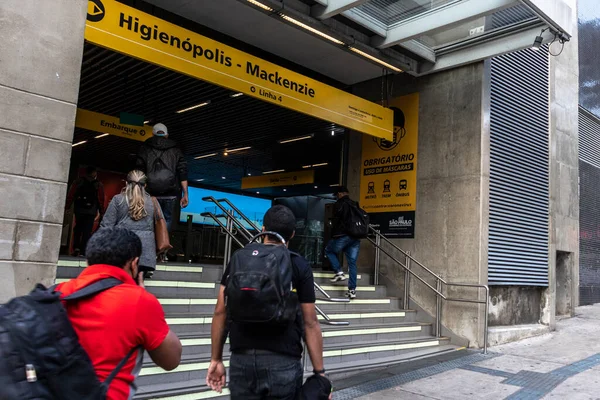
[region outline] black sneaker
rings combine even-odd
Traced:
[[[356,297],[356,290],[348,290],[347,294],[346,294],[349,299],[355,299]]]
[[[336,273],[332,279],[330,280],[333,284],[334,283],[346,280],[347,279],[343,272],[338,272],[340,273]]]
[[[154,272],[155,271],[145,271],[143,275],[144,279],[152,279]]]

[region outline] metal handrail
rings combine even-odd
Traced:
[[[244,246],[241,241],[238,240],[229,230],[219,219],[219,217],[215,215],[211,212],[205,212],[200,214],[203,217],[210,217],[226,232],[230,234],[231,238],[237,242],[240,247],[244,247]]]
[[[380,250],[405,270],[404,307],[406,310],[409,300],[409,277],[412,276],[416,278],[436,294],[436,336],[441,337],[441,301],[461,302],[477,304],[482,304],[485,306],[484,329],[484,341],[483,352],[487,355],[488,337],[489,290],[487,285],[463,283],[456,283],[448,282],[418,261],[407,252],[401,249],[378,231],[371,226],[368,227],[375,235],[375,241],[370,238],[366,239],[376,247],[375,262],[375,278],[376,285],[378,280],[380,259],[379,252]],[[477,300],[458,298],[451,298],[444,295],[442,285],[458,287],[478,288]],[[410,262],[414,262],[430,274],[436,281],[436,289],[410,268]],[[403,254],[406,260],[406,264],[402,263],[381,246],[382,239],[388,244]],[[485,293],[485,300],[479,300],[480,293],[478,289],[484,289]]]
[[[246,216],[240,213],[239,209],[231,204],[227,199],[218,200],[211,196],[206,197],[202,198],[203,201],[212,202],[218,207],[219,207],[224,214],[229,218],[248,236],[248,240],[254,236],[246,229],[246,228],[236,217],[219,202],[225,201],[231,206],[234,211],[238,212],[242,218],[252,226],[255,230],[260,231]]]
[[[260,231],[242,212],[227,199],[220,199],[218,200],[211,196],[207,196],[201,200],[215,203],[226,215],[222,216],[228,219],[228,223],[226,227],[218,218],[219,216],[214,215],[212,212],[205,212],[200,215],[204,217],[210,217],[217,222],[224,231],[242,247],[245,247],[233,234],[230,230],[229,226],[232,220],[240,225],[237,225],[243,228],[242,232],[247,233],[251,237],[245,237],[249,242],[252,238],[252,237],[242,224],[224,207],[219,203],[222,201],[226,203],[244,219],[249,224],[258,231]],[[350,302],[349,298],[340,299],[338,298],[333,298],[319,285],[315,282],[313,282],[315,289],[322,293],[325,297],[324,301],[335,302]],[[324,318],[326,323],[330,325],[349,325],[349,321],[334,321],[323,311],[319,307],[315,305],[316,311]],[[227,253],[225,256],[225,261],[227,261]],[[226,245],[226,252],[228,251]],[[229,252],[231,249],[229,246]]]
[[[239,214],[241,218],[245,220],[249,225],[257,231],[261,231],[262,230],[258,227],[244,214],[233,204],[227,199],[225,198],[223,199],[216,200],[219,202],[224,202],[230,206],[233,210]]]

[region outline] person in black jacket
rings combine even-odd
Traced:
[[[347,278],[342,270],[338,257],[338,254],[343,251],[345,253],[348,265],[349,273],[348,289],[347,296],[351,299],[356,298],[357,273],[357,266],[356,264],[360,248],[360,240],[349,236],[346,231],[345,224],[350,219],[350,207],[356,206],[356,203],[350,199],[347,187],[340,187],[334,195],[338,199],[334,206],[334,213],[332,223],[332,238],[328,243],[325,249],[325,253],[328,258],[335,273],[334,277],[330,281],[334,283],[346,280]]]
[[[148,178],[146,190],[152,196],[156,197],[162,209],[168,230],[171,231],[172,218],[178,198],[183,209],[189,204],[188,193],[188,176],[187,163],[182,152],[175,141],[169,139],[167,127],[163,123],[158,123],[153,128],[153,136],[144,142],[139,151],[136,162],[136,168],[144,172]]]

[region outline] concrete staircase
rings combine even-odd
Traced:
[[[412,360],[436,355],[457,350],[447,338],[433,337],[431,324],[417,322],[415,311],[406,311],[401,309],[401,299],[386,297],[386,287],[370,285],[371,279],[369,275],[361,274],[358,281],[357,298],[350,303],[335,303],[318,300],[318,305],[334,320],[350,321],[350,326],[332,326],[323,324],[325,366],[333,381],[367,369],[374,369]],[[210,358],[210,327],[222,270],[222,266],[193,264],[187,265],[167,264],[158,266],[153,279],[146,282],[146,288],[158,298],[165,311],[168,324],[181,338],[183,346],[183,357],[181,365],[173,371],[167,373],[154,365],[147,355],[137,382],[139,389],[135,399],[190,400],[214,398],[228,398],[226,391],[223,396],[206,389],[205,378]],[[83,259],[66,258],[60,260],[57,273],[57,283],[77,276],[87,264]],[[342,297],[346,289],[345,285],[333,285],[329,283],[331,273],[315,271],[315,280],[333,297]],[[228,349],[226,345],[225,365],[228,366]],[[311,362],[307,361],[306,371],[312,371]]]

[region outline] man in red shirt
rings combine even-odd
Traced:
[[[92,297],[73,302],[66,303],[67,313],[83,347],[89,355],[99,379],[103,382],[133,348],[141,347],[147,351],[154,362],[166,370],[172,370],[180,364],[182,348],[180,340],[169,328],[165,320],[164,313],[157,299],[144,288],[142,279],[138,271],[138,264],[142,248],[141,242],[137,235],[129,230],[118,228],[107,228],[99,231],[91,238],[87,246],[86,256],[89,266],[75,279],[57,286],[56,290],[66,296],[99,280],[112,277],[124,282]],[[135,351],[112,382],[108,391],[107,400],[124,400],[131,399],[135,393],[134,381],[142,366],[143,350]]]

